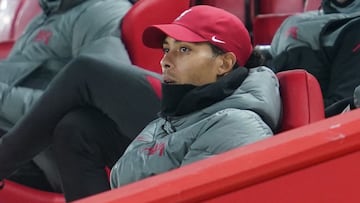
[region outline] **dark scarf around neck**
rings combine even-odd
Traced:
[[[187,84],[181,85],[168,84],[162,83],[162,94],[163,96],[161,104],[161,110],[160,115],[161,117],[176,116],[181,116],[193,112],[200,110],[222,100],[227,97],[231,95],[242,83],[248,75],[248,68],[240,67],[235,69],[228,74],[220,78],[216,82],[200,86],[196,86]]]

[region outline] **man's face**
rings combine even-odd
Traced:
[[[196,86],[200,86],[206,84],[211,83],[216,81],[218,75],[221,74],[221,61],[220,56],[216,56],[213,52],[212,49],[208,43],[193,43],[178,41],[170,37],[166,37],[163,43],[163,48],[164,54],[162,59],[160,63],[162,67],[163,77],[165,83],[174,84],[191,84]]]

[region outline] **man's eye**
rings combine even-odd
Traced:
[[[180,52],[188,52],[190,49],[186,47],[181,47],[180,50]]]
[[[169,51],[169,49],[167,48],[163,48],[163,53],[168,53]]]

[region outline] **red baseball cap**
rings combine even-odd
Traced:
[[[162,48],[162,43],[166,36],[169,36],[177,40],[187,42],[208,42],[212,44],[226,52],[233,52],[237,58],[237,63],[242,66],[244,66],[251,54],[253,49],[248,31],[240,19],[234,15],[222,9],[210,6],[202,5],[189,8],[181,14],[170,24],[153,25],[145,29],[143,33],[143,42],[147,47],[154,48]]]

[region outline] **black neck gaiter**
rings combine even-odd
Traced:
[[[161,104],[161,109],[160,116],[164,117],[171,116],[179,116],[187,114],[202,109],[222,100],[227,97],[231,95],[242,83],[248,75],[248,69],[241,67],[235,69],[228,74],[218,79],[216,82],[209,84],[201,86],[196,86],[187,84],[181,85],[168,84],[162,83],[162,94],[163,96]]]

